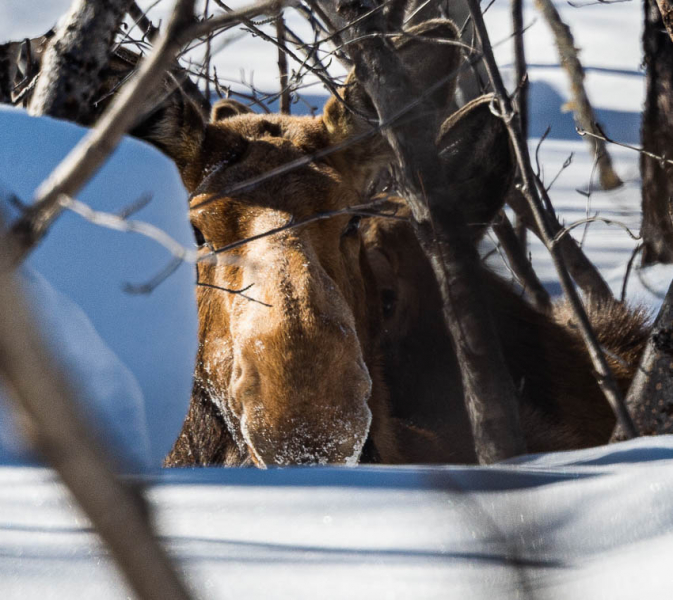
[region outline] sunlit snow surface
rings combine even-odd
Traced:
[[[486,599],[668,599],[670,595],[669,568],[673,536],[673,438],[665,437],[570,453],[519,459],[518,464],[481,468],[335,468],[174,470],[157,474],[148,488],[148,497],[156,510],[159,533],[199,598],[291,599]],[[49,470],[17,467],[0,469],[0,597],[10,599],[125,598],[128,593],[108,557],[62,487]]]

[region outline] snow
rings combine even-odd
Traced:
[[[158,243],[140,236],[113,231],[96,226],[69,212],[60,217],[46,238],[30,256],[27,266],[42,276],[31,287],[35,304],[45,309],[46,332],[56,352],[83,385],[82,396],[90,396],[94,413],[102,416],[98,427],[118,429],[123,458],[158,466],[176,438],[185,415],[190,394],[197,336],[193,265],[184,264],[150,295],[132,295],[123,291],[124,283],[143,284],[166,266],[172,258]],[[93,208],[116,213],[136,202],[142,195],[151,194],[151,202],[130,218],[153,223],[184,245],[193,247],[193,238],[187,215],[187,196],[173,163],[140,140],[126,139],[95,178],[90,181],[78,198]],[[6,201],[9,189],[23,202],[30,202],[34,190],[87,131],[73,124],[46,118],[39,119],[27,116],[24,111],[0,106],[0,131],[4,132],[0,152],[0,189],[5,191],[0,202],[6,221],[16,217],[18,210]]]
[[[521,457],[493,467],[436,467],[150,470],[145,476],[148,499],[156,510],[158,529],[199,598],[529,598],[666,598],[670,595],[667,575],[673,543],[673,437],[659,437],[581,451]],[[90,413],[115,441],[118,454],[136,463],[156,466],[175,438],[187,406],[196,336],[192,269],[185,265],[148,297],[129,296],[119,290],[123,282],[144,282],[169,262],[166,251],[149,241],[96,227],[66,214],[31,258],[23,277],[52,344],[87,392]],[[125,598],[130,594],[83,516],[50,469],[22,465],[5,411],[0,418],[0,461],[13,465],[0,467],[0,598],[43,599],[68,597]],[[638,232],[640,204],[639,155],[628,149],[609,146],[616,168],[626,185],[610,193],[592,188],[590,203],[577,190],[588,190],[594,160],[575,130],[571,114],[561,112],[570,94],[547,27],[527,0],[524,18],[531,85],[531,152],[549,124],[552,131],[539,150],[544,180],[550,184],[572,152],[573,160],[553,184],[549,195],[566,224],[596,213]],[[637,146],[644,89],[640,47],[642,6],[633,0],[574,8],[558,1],[556,6],[571,27],[586,70],[586,89],[609,136]],[[182,244],[191,244],[184,192],[172,164],[140,142],[128,139],[79,198],[97,209],[116,211],[150,191],[153,201],[134,216],[163,228]],[[0,108],[0,190],[12,189],[25,201],[61,156],[82,136],[81,128]],[[261,40],[245,36],[232,41],[214,60],[219,74],[243,91],[242,77],[264,91],[277,90],[276,51]],[[621,291],[627,264],[636,243],[621,227],[597,222],[587,226],[583,246],[617,295]],[[0,43],[41,34],[66,10],[70,0],[52,0],[36,8],[23,0],[0,2]],[[633,271],[628,281],[627,298],[656,309],[673,276],[670,265]],[[498,59],[512,88],[509,4],[498,0],[486,15]],[[534,239],[530,248],[536,269],[551,292],[560,292],[550,259]],[[157,22],[166,19],[171,2],[161,2],[149,14]],[[324,91],[317,85],[308,100],[317,105],[325,101]],[[298,29],[306,26],[290,11],[287,22]],[[586,227],[580,226],[571,233],[581,241]]]
[[[103,341],[84,312],[64,295],[55,290],[42,276],[24,267],[22,280],[27,297],[32,300],[41,331],[46,332],[54,355],[61,369],[71,375],[72,384],[79,390],[81,399],[88,399],[80,404],[84,415],[98,426],[108,447],[112,448],[114,454],[122,459],[125,467],[144,468],[151,464],[150,449],[143,394],[136,378]],[[18,425],[8,411],[0,422],[0,449],[6,449],[5,460],[19,461],[28,451],[18,434]],[[0,405],[5,405],[7,399],[0,398]]]
[[[146,495],[156,511],[158,531],[199,599],[350,598],[558,598],[663,599],[669,597],[668,566],[673,535],[673,437],[661,437],[577,452],[532,457],[493,467],[379,468],[212,469],[159,471],[151,480]],[[48,469],[0,468],[0,597],[44,600],[68,597],[74,590],[83,597],[124,598],[128,593],[83,516]]]

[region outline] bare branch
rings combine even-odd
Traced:
[[[214,28],[192,25],[194,0],[178,0],[172,17],[154,52],[144,61],[135,76],[120,92],[94,129],[84,137],[40,186],[37,191],[35,200],[30,208],[11,228],[18,254],[16,258],[20,261],[38,243],[62,209],[58,199],[62,194],[73,196],[105,161],[122,137],[133,125],[138,115],[144,108],[144,102],[161,81],[165,70],[177,51],[189,40],[201,31],[205,35]],[[218,17],[218,26],[233,25],[243,19],[270,11],[276,11],[282,2],[278,0],[270,0],[239,11]],[[211,24],[213,20],[205,22]]]
[[[547,220],[533,172],[527,146],[522,138],[520,129],[516,123],[517,116],[513,109],[495,61],[482,15],[477,0],[467,0],[482,46],[486,67],[500,105],[500,114],[507,127],[517,158],[523,179],[522,191],[534,216],[541,238],[551,255],[564,293],[576,319],[580,333],[596,371],[597,381],[616,416],[617,422],[628,438],[638,436],[637,431],[630,416],[613,375],[592,329],[585,309],[574,286],[557,245],[552,244],[553,232]],[[546,194],[543,187],[541,193]]]
[[[635,233],[626,225],[622,222],[596,216],[595,216],[578,220],[569,225],[565,226],[562,230],[555,234],[550,243],[552,246],[556,246],[564,236],[577,227],[583,224],[599,222],[620,227],[634,240],[640,240],[642,239],[640,235]]]
[[[153,240],[165,248],[179,261],[196,262],[197,254],[195,250],[185,248],[161,229],[151,224],[140,221],[128,220],[127,215],[117,215],[92,209],[87,204],[62,194],[59,198],[59,203],[62,207],[70,210],[93,224],[110,229],[128,233],[136,233]]]
[[[528,93],[529,85],[525,54],[523,31],[524,27],[523,22],[523,4],[522,0],[511,0],[511,9],[512,27],[514,38],[515,80],[518,87],[517,106],[522,133],[525,140],[528,140]],[[527,244],[527,231],[524,221],[517,215],[515,215],[515,233],[522,248],[526,248]]]
[[[285,23],[282,13],[278,15],[276,23],[276,30],[278,45],[278,60],[280,91],[280,113],[285,114],[290,114],[290,93],[288,87],[288,68],[286,52],[285,33]]]
[[[543,15],[553,33],[562,66],[566,69],[570,80],[573,110],[576,122],[584,129],[593,132],[597,131],[596,119],[584,87],[584,71],[578,58],[572,34],[569,28],[562,20],[551,0],[535,0],[535,5]],[[620,186],[622,182],[612,167],[611,159],[605,145],[597,140],[592,146],[593,152],[598,158],[599,177],[603,189],[613,189]]]
[[[622,142],[620,142],[609,137],[602,133],[591,132],[577,127],[577,131],[580,136],[588,136],[635,151],[643,155],[653,159],[662,164],[669,164],[673,165],[673,160],[669,159],[664,156],[653,153],[640,147],[635,146]]]
[[[551,302],[549,294],[541,283],[530,262],[526,256],[512,225],[505,212],[502,210],[494,222],[492,227],[506,254],[510,265],[512,269],[537,308],[544,312],[549,312],[551,308]]]
[[[42,62],[42,69],[29,106],[29,112],[33,115],[45,114],[78,122],[86,121],[90,112],[90,101],[100,86],[100,73],[108,63],[115,35],[132,0],[74,0],[67,15],[49,44]]]
[[[673,353],[673,282],[669,288],[648,340],[638,369],[633,380],[626,399],[626,404],[639,430],[642,435],[660,435],[673,433],[673,363],[671,357]],[[619,423],[610,441],[620,441],[629,437],[623,426]]]

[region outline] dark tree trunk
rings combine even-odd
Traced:
[[[644,0],[645,21],[643,38],[644,58],[647,71],[647,82],[646,99],[642,125],[642,144],[645,149],[657,155],[670,157],[673,150],[673,42],[666,31],[657,3],[653,0]],[[673,223],[671,217],[671,199],[673,195],[673,165],[662,163],[645,155],[641,155],[642,193],[642,206],[643,216],[642,231],[643,241],[642,264],[646,265],[658,262],[673,263]]]
[[[11,94],[14,82],[14,78],[16,73],[16,60],[15,56],[16,52],[16,44],[10,43],[0,45],[0,103],[11,103]]]
[[[525,452],[525,443],[519,422],[517,393],[505,363],[485,297],[480,274],[480,259],[473,244],[457,198],[446,199],[446,180],[435,142],[436,133],[435,110],[427,101],[415,108],[415,120],[397,119],[393,127],[384,128],[383,133],[398,162],[404,194],[414,216],[415,231],[435,273],[442,298],[444,319],[453,339],[460,368],[478,459],[482,464],[498,461]],[[373,17],[363,21],[360,17],[373,7],[371,3],[353,3],[343,0],[334,3],[320,0],[319,4],[335,26],[342,28],[345,39],[358,41],[349,45],[348,52],[354,64],[357,78],[364,86],[381,122],[388,122],[411,106],[419,92],[412,86],[395,50],[386,40],[367,34],[378,33],[382,30],[380,21]],[[437,231],[433,225],[441,220],[443,224]],[[445,216],[432,220],[439,210]]]
[[[50,43],[43,60],[41,73],[29,107],[31,114],[38,115],[45,114],[78,122],[88,122],[87,116],[92,112],[91,102],[93,95],[101,86],[101,73],[108,64],[114,37],[132,0],[74,0],[69,12]]]
[[[626,405],[640,435],[661,435],[673,433],[673,283],[672,283],[657,317],[626,399]],[[626,437],[622,427],[618,426],[614,431],[611,441],[623,441]]]

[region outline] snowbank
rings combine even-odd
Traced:
[[[487,468],[333,468],[168,470],[157,474],[148,490],[161,535],[199,598],[362,600],[381,599],[556,599],[581,598],[621,600],[670,598],[668,570],[673,539],[673,437],[664,437],[569,453],[551,454]],[[78,596],[100,599],[125,598],[128,592],[99,543],[63,488],[46,469],[0,468],[0,597],[42,600]]]
[[[101,426],[119,430],[117,437],[126,455],[158,465],[176,437],[188,407],[197,337],[193,266],[184,264],[150,295],[131,295],[122,291],[125,283],[144,283],[166,267],[172,257],[155,242],[134,234],[126,234],[97,227],[68,212],[58,220],[41,245],[30,255],[28,266],[43,277],[34,277],[30,289],[33,302],[38,306],[51,344],[82,386],[86,397],[104,422]],[[146,221],[158,226],[183,245],[194,245],[188,220],[186,194],[173,163],[148,145],[133,139],[126,139],[99,173],[77,197],[94,209],[118,213],[136,202],[142,195],[151,194],[151,202],[130,218]],[[87,130],[68,123],[47,118],[30,118],[22,110],[0,107],[0,129],[3,139],[0,149],[0,188],[13,191],[23,203],[31,201],[35,189]],[[8,221],[17,216],[17,208],[9,204],[5,192],[3,210]]]

